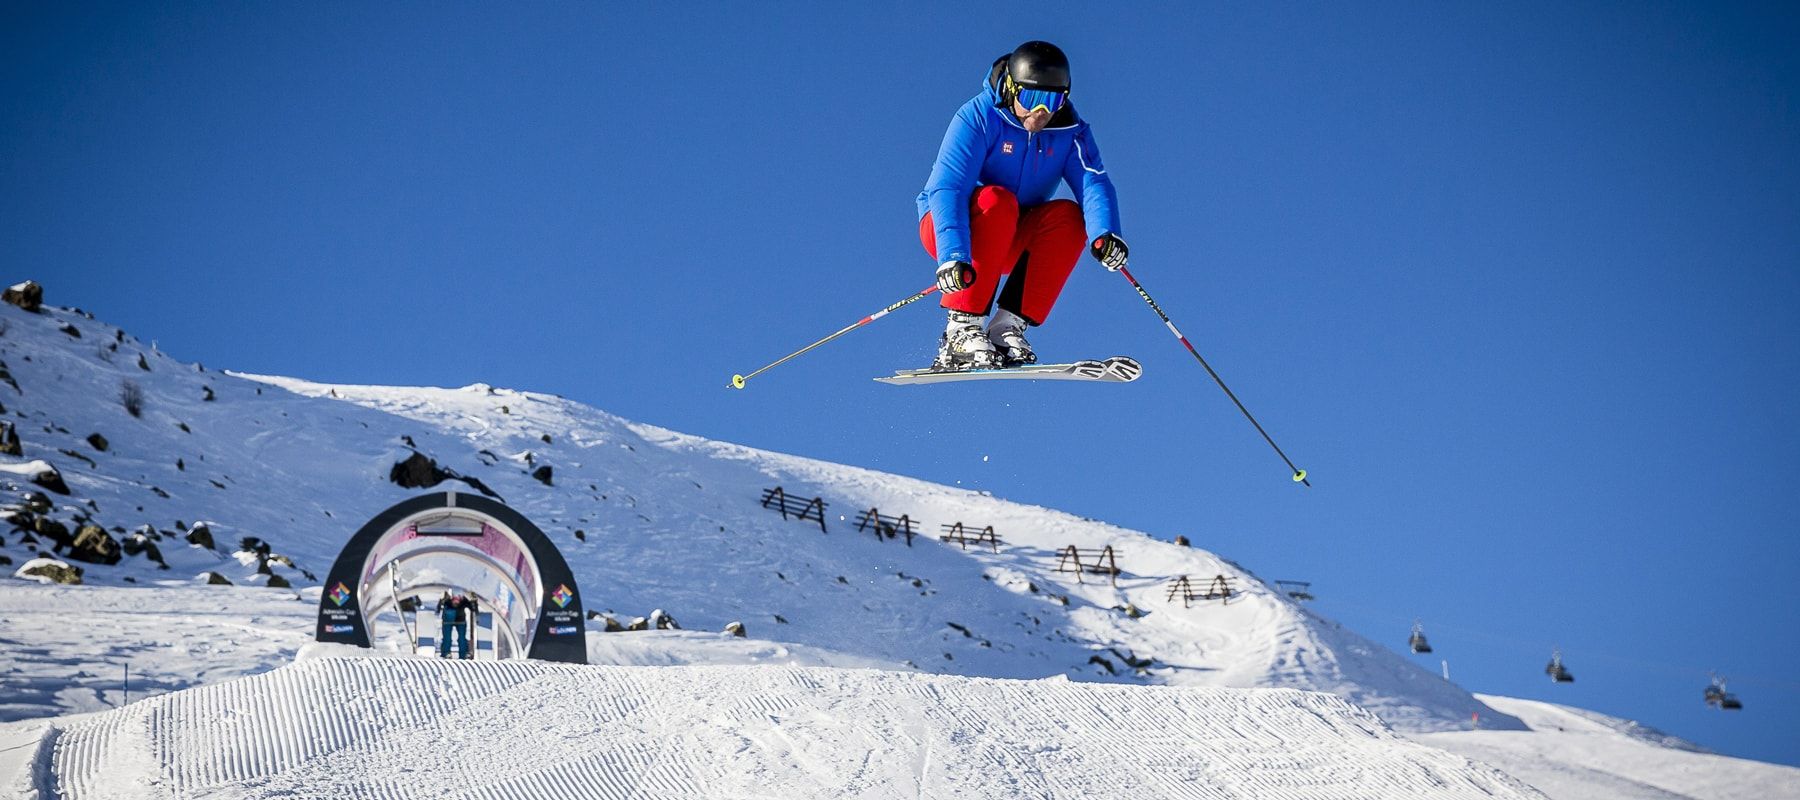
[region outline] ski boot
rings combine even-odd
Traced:
[[[1035,353],[1023,335],[1023,330],[1026,326],[1025,321],[1016,315],[1002,309],[996,311],[987,327],[987,336],[1000,355],[1003,367],[1014,367],[1034,364],[1038,361]]]
[[[955,311],[950,311],[949,323],[940,340],[940,348],[931,368],[938,371],[957,371],[997,369],[1002,366],[1002,358],[981,326],[982,316]]]

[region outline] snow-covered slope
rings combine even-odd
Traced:
[[[343,542],[370,516],[420,491],[389,482],[393,466],[416,450],[490,489],[546,530],[568,558],[590,606],[634,617],[662,607],[691,629],[743,620],[752,636],[827,649],[895,667],[973,676],[1117,681],[1185,686],[1278,687],[1333,692],[1408,730],[1455,730],[1476,711],[1493,726],[1512,723],[1455,686],[1355,634],[1315,617],[1241,568],[1203,549],[1182,547],[1107,524],[908,478],[711,441],[631,422],[562,398],[479,386],[456,389],[332,386],[284,378],[225,374],[174,360],[116,329],[64,309],[35,314],[0,306],[0,357],[20,388],[0,386],[0,397],[19,430],[24,453],[3,463],[45,460],[58,468],[73,494],[54,498],[70,528],[86,517],[120,535],[150,525],[169,570],[132,555],[113,567],[86,565],[88,584],[194,582],[207,571],[253,586],[266,580],[250,553],[223,555],[183,541],[181,529],[203,519],[223,551],[244,536],[260,537],[295,564],[270,570],[300,587],[325,571]],[[797,496],[826,498],[830,531],[784,519],[758,505],[763,489],[778,485]],[[1123,571],[1115,587],[1102,576],[1056,572],[1058,549],[1114,547]],[[854,529],[858,510],[876,508],[914,519],[922,536],[910,546]],[[1003,541],[998,553],[937,542],[940,524],[992,525]],[[1224,575],[1235,592],[1229,602],[1169,603],[1166,586],[1184,574],[1200,589]],[[120,400],[134,385],[142,400],[137,417]],[[28,559],[15,534],[4,552]],[[529,473],[551,466],[550,486]],[[96,432],[108,441],[103,452],[87,441]]]
[[[1800,769],[1712,754],[1695,745],[1631,721],[1565,706],[1522,699],[1478,695],[1485,703],[1525,721],[1530,731],[1479,731],[1414,735],[1414,739],[1497,766],[1558,800],[1761,800],[1800,797]]]
[[[320,658],[231,682],[175,693],[59,726],[43,743],[50,750],[26,788],[48,797],[310,797],[443,798],[588,797],[596,798],[901,797],[1410,798],[1533,798],[1541,795],[1494,769],[1397,737],[1366,712],[1330,695],[1284,691],[1109,686],[1063,680],[1003,681],[874,670],[720,667],[577,667],[528,661],[460,662],[426,659]]]
[[[86,587],[57,587],[0,577],[0,721],[0,754],[0,789],[62,797],[113,796],[273,796],[268,787],[317,787],[365,779],[391,796],[497,796],[518,789],[466,763],[532,776],[522,793],[546,797],[572,785],[598,797],[622,784],[549,766],[554,757],[646,765],[628,783],[641,797],[693,795],[680,781],[714,780],[744,796],[882,796],[892,786],[930,796],[1059,796],[1065,785],[1099,796],[1448,797],[1467,792],[1530,793],[1484,768],[1397,740],[1353,707],[1306,692],[1216,690],[1279,687],[1330,693],[1365,707],[1415,741],[1499,766],[1558,797],[1800,797],[1800,770],[1709,755],[1591,712],[1470,694],[1291,601],[1227,559],[1091,520],[897,476],[710,441],[628,421],[555,397],[475,386],[456,389],[339,386],[218,372],[173,360],[125,333],[67,309],[34,314],[0,305],[0,422],[20,439],[18,455],[0,455],[0,520],[0,562],[9,574],[53,549],[42,525],[98,525],[127,550],[116,565],[84,563]],[[416,451],[478,483],[533,519],[567,555],[588,606],[631,618],[662,607],[693,630],[610,634],[590,620],[587,653],[600,670],[533,664],[438,664],[379,659],[288,664],[308,643],[324,568],[367,517],[422,490],[394,486],[389,471]],[[772,486],[830,502],[829,533],[760,508],[761,491]],[[1116,582],[1057,571],[1057,549],[1114,546],[1124,573]],[[921,536],[910,546],[854,530],[859,510],[911,515]],[[1230,580],[1232,602],[1168,603],[1168,579]],[[940,524],[993,525],[1004,542],[996,553],[936,541]],[[467,730],[496,737],[489,750],[430,747]],[[58,470],[70,493],[28,498],[48,466]],[[568,749],[540,733],[569,705]],[[774,691],[791,704],[771,711],[730,696]],[[293,739],[292,724],[319,726],[330,752]],[[268,541],[274,561],[237,548],[241,536]],[[749,640],[711,633],[732,619],[747,623]],[[1472,711],[1499,730],[1457,732]],[[1128,768],[1111,772],[1087,760],[1091,749]],[[1080,712],[1079,718],[1039,716],[1042,703]],[[189,544],[200,521],[217,547]],[[946,697],[985,716],[957,716]],[[313,698],[295,706],[269,692]],[[868,791],[840,788],[859,775]]]

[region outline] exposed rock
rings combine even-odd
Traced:
[[[83,570],[79,567],[73,566],[59,560],[39,558],[28,562],[15,573],[15,577],[45,579],[52,583],[68,585],[82,585]]]
[[[228,579],[216,572],[208,571],[199,576],[205,578],[208,585],[233,585]]]
[[[186,539],[189,543],[216,550],[216,546],[209,527],[204,524],[197,523],[186,535]]]
[[[1093,664],[1097,664],[1106,670],[1109,675],[1116,675],[1116,668],[1110,661],[1099,655],[1092,655],[1087,663]]]
[[[1126,664],[1136,670],[1143,671],[1153,667],[1155,663],[1154,659],[1148,658],[1141,658],[1135,657],[1131,652],[1122,652],[1116,648],[1109,648],[1107,650]]]
[[[35,281],[28,280],[5,289],[0,295],[4,302],[14,305],[28,312],[39,313],[42,303],[43,287]]]
[[[39,514],[49,513],[52,508],[51,502],[47,496],[39,492],[25,492],[22,501],[26,510]]]
[[[0,422],[0,454],[15,456],[22,456],[22,443],[17,433],[16,426],[10,423]]]
[[[1127,603],[1123,610],[1128,617],[1135,619],[1143,616],[1143,611],[1134,605],[1136,604]]]
[[[778,614],[773,616],[775,621],[780,624],[788,624],[788,620],[784,617]]]
[[[0,566],[10,566],[13,562],[10,557],[0,553]]]
[[[586,541],[586,536],[584,530],[580,529],[576,529],[574,532],[574,536],[581,541]]]
[[[90,563],[109,565],[118,563],[122,557],[120,544],[104,529],[98,526],[88,525],[79,529],[67,554],[69,558]]]
[[[107,452],[109,448],[109,442],[104,436],[97,432],[89,435],[86,440],[96,451],[103,452]]]
[[[4,362],[0,360],[0,381],[9,385],[16,391],[22,394],[22,390],[17,382],[11,374]]]
[[[624,631],[645,631],[649,629],[648,620],[644,618],[640,617],[634,619],[625,627]]]
[[[55,546],[66,547],[72,545],[73,539],[68,528],[61,523],[47,517],[37,517],[33,522],[33,530],[39,535],[53,542]]]
[[[216,397],[213,390],[209,387],[203,387],[204,392],[202,400],[206,402],[212,402],[216,400]]]
[[[269,588],[291,588],[291,583],[285,578],[278,574],[271,574],[266,585]]]
[[[52,466],[45,462],[35,462],[42,467],[30,476],[30,481],[50,491],[58,494],[67,495],[71,493],[59,472]]]
[[[167,564],[153,538],[154,530],[148,533],[142,532],[133,533],[125,538],[124,542],[120,545],[125,555],[132,556],[142,555],[149,561],[160,564]]]
[[[657,630],[667,630],[671,629],[680,630],[681,627],[672,616],[660,609],[654,609],[649,617],[652,627]]]
[[[58,329],[62,332],[74,338],[79,339],[82,335],[79,329],[72,324],[65,323]]]
[[[541,465],[532,473],[532,477],[547,486],[553,486],[552,475],[553,471],[551,465]]]
[[[389,470],[388,479],[403,488],[432,488],[451,476],[441,468],[437,467],[437,463],[417,450],[412,450],[412,454]]]
[[[739,638],[747,638],[747,632],[745,627],[741,621],[733,621],[725,626],[723,632]]]
[[[1177,545],[1186,547],[1191,545],[1188,539],[1185,535],[1177,535],[1174,542]]]
[[[414,450],[409,457],[402,461],[396,463],[390,471],[389,480],[404,488],[430,488],[446,480],[452,479],[461,481],[487,496],[504,501],[499,495],[487,487],[480,481],[441,467],[432,459]]]
[[[145,356],[140,352],[137,364],[140,369],[144,371],[150,371],[150,367]]]
[[[540,439],[546,444],[552,444],[552,437],[548,434],[543,434]]]

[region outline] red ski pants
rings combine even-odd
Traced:
[[[985,316],[993,303],[1002,275],[1011,275],[998,298],[999,307],[1016,314],[1035,326],[1044,323],[1086,245],[1085,225],[1079,204],[1067,199],[1058,199],[1022,211],[1014,194],[997,186],[981,186],[973,193],[970,216],[971,256],[976,276],[975,283],[962,291],[942,296],[941,307]],[[927,252],[936,257],[935,226],[929,212],[920,220],[920,239]]]

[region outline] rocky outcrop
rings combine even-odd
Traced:
[[[67,585],[81,585],[83,574],[82,569],[54,559],[39,558],[27,562],[14,573],[16,577]]]
[[[1176,535],[1174,542],[1176,545],[1185,547],[1190,546],[1188,538],[1184,535]]]
[[[191,544],[199,545],[207,548],[216,550],[216,545],[209,527],[201,523],[196,523],[186,536],[186,540]]]
[[[96,432],[89,435],[86,440],[92,448],[99,452],[107,452],[109,448],[109,441],[102,435]]]
[[[5,422],[0,422],[0,454],[15,456],[22,456],[22,444],[15,425]]]
[[[5,289],[0,295],[0,300],[18,307],[26,311],[34,313],[40,312],[43,296],[43,287],[35,281],[28,280]]]
[[[533,478],[541,482],[547,486],[553,486],[552,480],[553,472],[551,465],[540,465],[536,470],[531,473]]]
[[[22,504],[25,510],[38,514],[46,514],[52,510],[52,505],[48,497],[40,492],[25,492],[22,497]]]
[[[415,451],[408,458],[395,464],[390,471],[390,481],[403,488],[430,488],[453,476],[450,472],[439,467],[433,459]]]
[[[47,490],[58,494],[67,495],[71,493],[59,471],[47,462],[36,461],[26,466],[34,468],[30,473],[29,481]]]
[[[725,626],[723,632],[739,638],[747,638],[747,633],[746,629],[741,621],[733,621]]]
[[[56,547],[68,547],[73,545],[73,539],[67,526],[53,519],[47,517],[39,516],[32,520],[32,530],[38,535],[50,541]]]
[[[209,571],[201,574],[198,578],[204,578],[207,585],[233,585],[228,579],[216,572]]]
[[[154,540],[153,532],[149,533],[140,531],[127,536],[120,546],[126,556],[137,556],[141,555],[151,562],[168,567]]]
[[[438,465],[435,460],[414,450],[407,458],[394,464],[390,471],[389,480],[403,488],[431,488],[447,480],[457,480],[465,483],[485,495],[504,502],[502,498],[479,481]]]
[[[123,558],[120,543],[98,525],[84,525],[77,531],[67,554],[69,558],[89,563],[108,565],[116,564]]]

